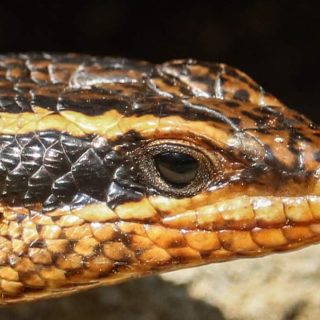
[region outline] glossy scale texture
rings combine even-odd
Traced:
[[[241,257],[250,257],[298,248],[320,240],[320,186],[319,182],[320,132],[319,127],[303,116],[289,109],[245,74],[227,65],[184,60],[167,62],[160,65],[118,58],[105,58],[82,55],[21,54],[0,56],[0,190],[1,210],[0,233],[0,281],[1,303],[13,303],[57,296],[144,275]],[[163,148],[162,142],[199,148],[212,160],[213,173],[200,189],[191,189],[180,195],[174,190],[160,188],[141,168],[147,146],[154,143],[152,149]]]

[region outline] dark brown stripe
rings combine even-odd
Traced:
[[[109,203],[113,207],[124,201],[139,200],[143,195],[143,186],[139,187],[136,180],[138,175],[131,171],[132,164],[125,151],[114,151],[115,143],[111,145],[107,142],[96,144],[94,135],[78,138],[55,131],[49,131],[17,136],[11,135],[0,135],[0,198],[8,204],[15,205],[30,205],[37,202],[41,202],[51,210],[63,204],[69,204],[75,206],[83,205],[96,201],[103,201]],[[132,139],[131,132],[127,138],[123,136],[120,143],[127,145]]]

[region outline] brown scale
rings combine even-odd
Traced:
[[[117,283],[130,278],[242,257],[254,257],[301,247],[320,241],[320,206],[319,157],[320,133],[318,127],[305,117],[288,108],[242,72],[227,65],[186,60],[172,61],[159,65],[119,58],[103,58],[84,55],[16,54],[0,56],[0,170],[4,178],[1,183],[0,262],[0,281],[1,303],[14,303],[59,296],[98,286]],[[164,191],[159,185],[153,184],[157,172],[140,172],[149,154],[160,147],[164,140],[167,148],[173,140],[176,148],[197,148],[211,161],[210,181],[181,197],[174,188]],[[108,189],[106,199],[83,194],[84,185],[100,177],[85,169],[107,157],[105,165],[128,170],[123,163],[134,156],[134,171],[124,171],[115,179],[106,182]],[[70,192],[71,187],[65,188],[68,179],[83,182],[73,185],[75,198],[53,203],[49,188]],[[48,187],[46,197],[52,200],[50,208],[40,196],[37,201],[30,199],[31,184],[39,181]],[[55,171],[49,172],[43,168],[43,163],[50,163]],[[118,179],[122,184],[120,188],[111,184]],[[21,196],[16,194],[24,188],[28,191]],[[16,195],[10,201],[7,190]],[[42,166],[36,176],[33,169]],[[79,164],[72,172],[69,167]]]

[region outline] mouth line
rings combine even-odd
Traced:
[[[263,196],[240,196],[232,199],[221,201],[194,209],[183,212],[162,217],[161,224],[166,227],[178,229],[193,230],[221,231],[226,230],[254,230],[263,229],[317,226],[320,222],[320,196],[314,195],[308,196],[287,197]]]

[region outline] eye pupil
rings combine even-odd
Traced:
[[[193,157],[187,154],[176,152],[165,152],[158,154],[154,157],[156,166],[161,176],[166,182],[176,186],[177,187],[183,187],[187,185],[196,177],[198,168],[198,161]]]

